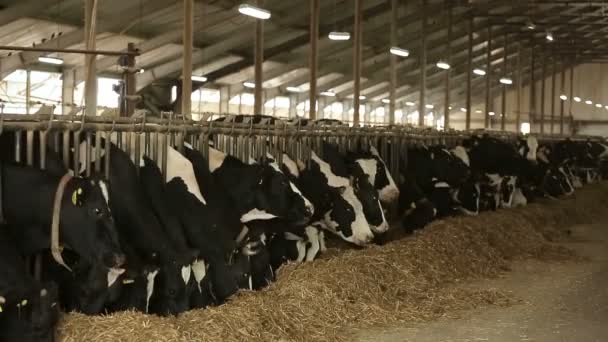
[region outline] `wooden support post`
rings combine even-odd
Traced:
[[[491,100],[492,102],[491,84],[492,73],[491,66],[492,39],[492,28],[491,23],[488,27],[488,40],[487,44],[486,67],[486,90],[485,109],[484,118],[485,116],[484,125],[486,129],[490,128],[490,112],[492,109]]]
[[[556,81],[557,65],[557,61],[558,60],[554,59],[552,65],[552,70],[551,83],[552,81],[551,90],[551,115],[550,130],[550,134],[553,135],[554,133],[555,110],[556,96]]]
[[[316,108],[315,104],[317,101],[317,80],[318,58],[318,46],[319,32],[320,0],[310,0],[311,9],[310,20],[310,46],[309,69],[310,74],[309,87],[309,106],[310,120],[316,120]]]
[[[466,118],[465,129],[470,131],[471,125],[472,99],[471,89],[472,85],[472,81],[473,65],[472,61],[473,59],[473,40],[474,22],[474,18],[472,15],[469,19],[468,36],[468,45],[467,70],[466,109]]]
[[[264,47],[263,42],[264,26],[263,20],[257,18],[256,22],[255,39],[255,49],[254,58],[255,62],[254,69],[255,76],[254,77],[255,81],[254,98],[254,114],[262,114],[264,105],[263,100],[262,88],[263,84],[263,71]],[[258,6],[263,7],[263,0],[257,0]]]
[[[445,71],[445,85],[444,108],[444,130],[449,130],[450,126],[450,84],[451,68]],[[447,27],[447,44],[446,59],[448,64],[452,65],[451,56],[451,50],[452,28],[452,7],[449,0],[445,0],[445,6],[447,6],[447,13],[448,19]]]
[[[562,135],[564,134],[564,103],[565,101],[560,98],[560,127],[559,134]],[[560,91],[560,97],[565,94],[565,63],[562,62],[562,66],[560,74],[561,78]],[[572,101],[571,97],[569,100]]]
[[[574,61],[572,61],[570,69],[570,101],[569,112],[570,134],[573,134],[573,129],[572,125],[573,117],[573,111],[572,111],[574,92],[574,69],[575,65]]]
[[[540,101],[541,99],[540,108],[540,131],[539,131],[541,135],[545,132],[544,126],[545,122],[544,123],[545,115],[545,90],[546,80],[545,82],[546,76],[546,65],[547,59],[544,55],[543,57],[541,69],[541,94]]]
[[[517,110],[515,124],[515,132],[520,132],[521,123],[522,101],[523,82],[522,77],[523,79],[523,73],[522,71],[523,67],[521,61],[522,48],[522,44],[520,43],[518,44],[517,63],[517,89],[516,100]]]
[[[96,54],[88,54],[84,56],[85,60],[85,74],[86,72],[85,83],[85,115],[95,116],[97,112],[97,87],[98,89],[96,71]],[[97,8],[98,0],[85,0],[85,27],[84,34],[85,48],[88,50],[96,50],[96,26]]]
[[[422,25],[421,40],[420,63],[420,88],[419,109],[418,126],[424,126],[424,119],[426,112],[426,77],[427,51],[427,41],[426,37],[427,23],[427,16],[426,12],[427,4],[427,0],[422,0],[422,12],[423,10],[421,21]]]
[[[531,48],[531,56],[530,79],[530,97],[529,110],[528,119],[531,128],[534,121],[534,117],[536,114],[536,89],[535,66],[535,55],[534,50],[535,49]]]
[[[32,114],[30,113],[31,101],[31,87],[32,89],[31,80],[31,70],[27,68],[26,75],[26,84],[25,101],[26,111],[25,109],[26,114]]]
[[[192,72],[193,35],[193,23],[194,17],[193,4],[194,0],[183,0],[184,4],[184,9],[183,18],[184,22],[183,31],[183,59],[182,82],[182,87],[181,110],[182,114],[188,118],[191,118],[191,106],[192,84],[191,80]]]
[[[362,32],[361,25],[362,27],[361,4],[362,0],[355,0],[354,21],[353,63],[354,93],[354,97],[353,102],[354,108],[353,123],[355,127],[359,125],[360,119],[360,102],[361,60]]]
[[[391,53],[389,54],[390,60],[390,85],[388,120],[390,125],[395,124],[396,97],[397,79],[396,72],[397,56]],[[398,0],[391,0],[391,24],[390,41],[391,47],[397,46],[397,31],[398,9]]]
[[[124,114],[129,117],[133,115],[135,110],[135,101],[129,100],[129,96],[136,95],[136,79],[135,74],[133,71],[135,67],[135,54],[130,54],[125,57],[127,59],[127,63],[128,71],[126,72],[125,83],[127,99],[122,99],[125,103],[126,112],[120,114]],[[128,43],[127,50],[129,52],[136,52],[135,43]]]
[[[501,120],[501,131],[506,131],[507,104],[506,98],[507,96],[507,85],[503,84],[502,89],[502,93]],[[508,53],[507,49],[508,43],[508,35],[506,32],[504,36],[504,40],[503,55],[504,53],[503,62],[503,77],[508,77],[507,66],[508,58]]]

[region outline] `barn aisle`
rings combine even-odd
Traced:
[[[498,279],[486,280],[466,286],[478,289],[494,289],[511,292],[521,303],[507,308],[487,307],[461,313],[458,319],[443,318],[438,321],[390,329],[368,331],[358,335],[358,341],[405,342],[411,341],[422,342],[454,342],[487,341],[499,342],[526,341],[548,342],[561,341],[606,341],[608,337],[608,289],[608,225],[605,220],[602,224],[586,225],[578,225],[571,228],[573,238],[564,245],[575,250],[581,255],[591,260],[582,262],[550,263],[533,260],[518,262],[513,265],[513,271]]]

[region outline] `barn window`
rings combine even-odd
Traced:
[[[29,112],[34,113],[40,108],[42,104],[51,105],[55,105],[55,114],[61,114],[62,108],[60,105],[62,100],[62,81],[60,73],[37,71],[31,71],[30,75],[31,87],[31,102],[29,106]],[[26,96],[27,70],[20,69],[11,73],[3,79],[0,85],[0,99],[5,102],[5,106],[4,111],[9,113],[22,114],[26,114]]]

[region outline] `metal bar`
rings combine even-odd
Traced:
[[[96,59],[96,55],[86,54],[84,60],[86,77],[85,78],[85,102],[86,106],[85,111],[85,115],[92,116],[96,116],[97,98],[97,94]],[[85,0],[85,35],[84,39],[86,48],[88,50],[95,50],[96,46],[96,27],[97,5],[97,0]]]
[[[262,68],[264,56],[264,42],[263,38],[264,32],[263,20],[256,20],[255,39],[255,50],[254,57],[255,61],[254,70],[255,74],[254,76],[255,80],[254,99],[254,114],[262,114],[263,108],[262,88],[263,76],[263,70]],[[257,0],[258,6],[262,7],[264,0]]]
[[[420,86],[418,126],[424,126],[424,118],[426,110],[426,77],[427,51],[427,41],[426,37],[427,25],[427,15],[426,10],[427,4],[427,0],[422,0],[422,12],[423,10],[421,21],[422,28],[421,31],[421,40],[420,63]]]
[[[554,127],[555,111],[556,93],[556,82],[557,62],[556,58],[555,60],[554,58],[552,67],[553,67],[551,78],[551,115],[550,130],[550,134],[554,135]]]
[[[0,51],[14,51],[37,52],[57,53],[74,54],[86,54],[95,55],[118,56],[139,56],[140,52],[138,50],[134,51],[113,51],[103,50],[81,49],[59,49],[47,48],[49,49],[32,47],[8,46],[0,46]]]
[[[355,0],[354,19],[354,28],[353,51],[353,72],[354,86],[353,103],[354,107],[353,122],[354,126],[358,126],[360,122],[360,105],[361,71],[361,62],[362,30],[361,26],[362,26],[361,4],[362,0]]]
[[[543,57],[543,59],[541,69],[541,96],[540,101],[541,99],[540,108],[540,135],[544,134],[545,108],[545,90],[546,80],[545,82],[546,74],[546,57]]]
[[[561,99],[561,95],[565,95],[565,63],[562,63],[562,66],[560,74],[561,78],[560,95],[560,127],[559,134],[562,135],[564,134],[564,101],[565,100]],[[574,101],[571,99],[570,97],[570,101]]]
[[[445,86],[444,109],[444,130],[448,130],[450,127],[450,81],[451,69],[445,70]],[[446,57],[447,61],[451,66],[451,50],[452,28],[452,7],[450,4],[450,0],[446,0],[444,4],[448,7],[447,10],[448,21],[447,25],[448,29],[447,34],[447,46]]]
[[[473,65],[472,61],[473,55],[473,39],[474,23],[474,19],[472,15],[469,19],[468,34],[468,46],[467,69],[467,81],[466,98],[466,117],[465,130],[470,130],[471,126],[472,97],[471,89],[472,85],[472,79]]]
[[[389,109],[389,124],[392,125],[395,123],[396,97],[397,79],[396,72],[397,56],[393,54],[390,54],[390,78]],[[390,41],[391,47],[397,47],[397,32],[398,10],[398,0],[391,0],[391,14]]]
[[[317,83],[318,61],[318,48],[319,32],[320,0],[310,0],[311,9],[310,20],[310,45],[309,68],[310,75],[309,86],[309,118],[312,120],[316,120]]]
[[[484,115],[485,119],[484,122],[484,126],[487,130],[490,126],[490,117],[489,113],[492,107],[491,104],[491,78],[492,74],[491,69],[492,33],[492,27],[490,24],[488,27],[487,58],[486,56],[486,88],[485,111]]]
[[[536,90],[535,67],[535,57],[534,48],[530,48],[531,56],[530,79],[530,88],[529,111],[529,116],[528,121],[532,127],[534,117],[536,113]]]
[[[519,132],[521,128],[521,122],[522,102],[523,80],[522,81],[523,75],[523,68],[521,60],[522,48],[522,43],[518,43],[517,64],[517,85],[516,102],[517,108],[516,117],[515,132]],[[531,83],[531,87],[533,86]]]
[[[194,18],[193,3],[194,0],[183,0],[184,7],[183,18],[184,23],[183,30],[183,58],[182,81],[181,112],[185,116],[191,119],[191,104],[192,84],[191,80],[192,72],[193,35],[193,22]]]
[[[507,94],[507,85],[503,84],[502,91],[502,95],[501,118],[501,131],[506,131],[507,104],[507,100],[506,102]],[[504,55],[503,60],[503,73],[505,77],[507,76],[508,58],[507,48],[508,44],[508,35],[509,34],[505,33],[504,38],[504,44],[503,51]]]
[[[574,88],[574,69],[575,65],[576,64],[572,63],[570,69],[570,100],[569,110],[570,126],[570,132],[572,135],[573,131],[572,127],[573,115],[572,108],[573,104]]]

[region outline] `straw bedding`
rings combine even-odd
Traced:
[[[511,305],[516,301],[507,294],[489,290],[468,290],[453,285],[472,279],[496,276],[509,269],[509,263],[517,259],[530,258],[552,261],[574,260],[578,258],[572,251],[552,243],[568,238],[567,227],[574,224],[593,222],[606,215],[603,204],[608,200],[608,183],[579,190],[574,197],[557,201],[548,200],[522,208],[482,214],[478,217],[459,217],[433,223],[414,236],[361,250],[349,250],[334,252],[315,262],[298,265],[288,265],[280,271],[278,282],[261,292],[243,292],[223,306],[188,312],[176,318],[163,318],[130,312],[98,317],[89,317],[79,314],[67,314],[58,329],[61,341],[275,341],[349,341],[348,332],[356,328],[386,325],[399,322],[427,320],[484,305]]]

